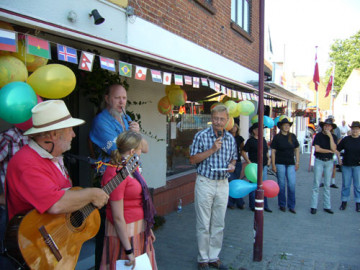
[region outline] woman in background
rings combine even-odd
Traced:
[[[295,207],[296,202],[295,197],[296,172],[299,167],[299,158],[300,154],[299,147],[299,143],[296,137],[296,135],[290,132],[290,128],[293,123],[294,122],[290,122],[288,118],[284,118],[276,124],[280,130],[280,132],[274,136],[271,145],[271,152],[272,170],[277,174],[277,178],[280,190],[278,197],[278,204],[281,211],[286,212],[286,204],[292,214],[296,214]],[[285,179],[287,179],[287,200],[285,193]],[[296,162],[294,157],[296,156]]]
[[[110,198],[106,208],[105,234],[104,241],[103,254],[100,269],[107,269],[116,270],[116,260],[128,260],[126,265],[135,267],[135,257],[136,257],[146,252],[149,257],[153,270],[157,269],[153,244],[155,237],[151,229],[154,223],[155,208],[154,208],[146,182],[140,173],[138,168],[134,173],[126,177],[114,191],[110,194]],[[113,151],[111,162],[107,167],[102,179],[102,186],[104,186],[117,175],[118,171],[121,167],[122,161],[135,154],[141,156],[141,144],[142,138],[141,134],[127,130],[119,135],[116,142],[117,146],[117,150]]]

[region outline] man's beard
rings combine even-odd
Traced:
[[[122,119],[122,113],[117,111],[116,109],[109,109],[109,111],[110,115],[114,117],[115,119],[120,120]]]

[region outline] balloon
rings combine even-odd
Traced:
[[[158,105],[158,109],[159,113],[166,115],[170,113],[173,107],[173,106],[170,102],[168,97],[166,96],[165,96],[159,100]]]
[[[235,117],[234,116],[237,110],[237,104],[233,101],[231,100],[226,101],[224,104],[228,109],[230,118],[231,117]]]
[[[240,107],[240,114],[243,115],[247,116],[251,114],[255,111],[255,107],[254,105],[251,101],[245,100],[246,101],[242,101],[238,103]]]
[[[168,95],[171,90],[179,89],[177,90],[181,89],[179,85],[171,84],[172,85],[167,85],[165,88],[165,94]]]
[[[187,96],[185,91],[180,88],[178,89],[173,89],[169,91],[168,96],[170,103],[176,106],[181,106],[185,104],[187,100]]]
[[[236,179],[237,180],[232,180],[229,184],[229,196],[233,198],[241,198],[247,195],[251,192],[257,189],[257,184],[255,183],[249,183],[248,181]]]
[[[15,124],[22,123],[30,119],[32,115],[31,110],[37,103],[37,99],[36,95],[31,86],[23,82],[11,82],[3,87],[0,91],[0,118],[1,118],[10,123]]]
[[[235,117],[239,117],[240,115],[240,108],[239,103],[236,103],[236,108],[235,112],[233,116],[235,119]]]
[[[273,180],[267,180],[263,181],[264,196],[270,198],[276,197],[277,196],[279,192],[279,188],[278,183]]]
[[[229,131],[233,128],[234,124],[234,119],[233,117],[229,117],[229,119],[226,124],[225,127],[226,130]]]
[[[254,183],[257,183],[257,175],[258,165],[255,163],[251,163],[247,165],[245,169],[245,175],[248,180]]]
[[[38,68],[47,64],[48,60],[48,59],[29,54],[26,51],[25,36],[21,35],[20,34],[17,42],[18,50],[17,52],[12,52],[11,55],[17,58],[23,62],[26,66],[28,71],[31,72],[35,71]]]
[[[8,55],[2,55],[4,56],[0,56],[0,88],[7,84],[11,82],[18,81],[25,81],[28,77],[28,72],[24,64],[20,60],[15,57]]]
[[[71,69],[63,65],[59,64],[49,64],[39,68],[29,76],[28,81],[29,84],[39,96],[51,99],[57,99],[62,98],[70,94],[74,90],[76,83],[76,79],[75,75]]]
[[[264,126],[271,129],[272,128],[274,127],[274,123],[273,119],[268,116],[264,116]]]
[[[277,124],[279,121],[280,116],[277,116],[274,120],[274,125],[278,125]]]
[[[290,121],[290,118],[286,115],[281,115],[279,118],[279,122],[286,118]]]
[[[14,126],[24,131],[25,131],[32,127],[33,123],[32,120],[32,116],[30,119],[22,123],[16,124],[14,124]],[[41,103],[43,101],[40,96],[37,96],[37,104]]]
[[[254,115],[251,119],[251,124],[257,123],[258,121],[258,115]]]

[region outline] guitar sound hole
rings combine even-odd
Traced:
[[[72,226],[76,228],[80,227],[82,224],[84,220],[84,218],[82,212],[78,211],[76,211],[72,213],[70,217],[70,221]]]

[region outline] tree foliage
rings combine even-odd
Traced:
[[[331,45],[330,58],[331,63],[335,63],[334,90],[337,94],[340,91],[349,77],[353,69],[360,68],[360,30],[354,35],[347,39],[342,40],[338,39]],[[326,73],[329,78],[332,68],[329,68]]]

